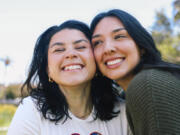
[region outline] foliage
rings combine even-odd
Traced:
[[[162,10],[156,12],[156,16],[155,21],[152,27],[152,35],[157,44],[161,44],[164,40],[167,40],[167,38],[170,39],[169,37],[171,37],[172,30],[170,21],[168,17],[166,15],[164,9],[160,9]]]
[[[18,97],[20,97],[20,90],[21,84],[12,84],[8,86],[3,88],[0,92],[2,92],[0,94],[0,98],[3,99],[14,99]]]
[[[7,131],[0,131],[0,135],[6,135],[7,133]]]
[[[180,38],[178,37],[170,37],[166,39],[161,42],[162,43],[157,44],[157,48],[158,48],[162,55],[162,58],[166,61],[174,63],[180,64]]]
[[[162,58],[166,61],[168,61],[174,63],[180,64],[180,52],[172,46],[167,44],[163,44],[158,46],[157,47],[161,53],[162,54]]]
[[[174,21],[175,23],[180,22],[180,0],[176,0],[173,2],[173,6],[174,16],[173,15]]]
[[[156,43],[157,47],[160,51],[162,55],[162,58],[166,61],[167,61],[175,63],[180,64],[180,33],[177,32],[179,31],[172,31],[175,30],[175,25],[171,24],[173,23],[173,20],[169,19],[165,13],[164,9],[160,9],[162,10],[156,12],[156,16],[154,24],[152,26],[152,35]],[[178,11],[177,9],[178,12],[180,12],[180,6]],[[180,0],[176,0],[176,1],[180,1]],[[180,21],[180,18],[179,19]]]
[[[162,33],[162,34],[166,34],[169,35],[172,31],[171,27],[171,23],[169,19],[165,13],[165,10],[163,9],[159,10],[161,11],[156,11],[156,19],[155,17],[156,20],[153,26],[153,28],[154,30]]]
[[[13,92],[11,91],[10,91],[6,93],[5,98],[8,99],[15,99],[15,96]]]
[[[0,58],[0,61],[4,62],[4,63],[6,67],[10,65],[11,61],[12,60],[8,57],[4,58]]]
[[[10,126],[9,125],[12,119],[17,107],[13,105],[6,105],[2,104],[4,105],[0,105],[0,127]]]

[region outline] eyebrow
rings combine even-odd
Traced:
[[[61,46],[65,44],[61,42],[56,42],[52,44],[50,48],[53,48],[51,47],[58,45],[56,46]],[[85,42],[88,43],[88,41],[84,39],[79,39],[81,40],[74,41],[73,44],[77,44],[81,42]]]
[[[74,41],[73,44],[77,44],[81,42],[84,42],[88,43],[88,41],[84,39],[79,39],[81,40]]]
[[[119,28],[112,31],[114,33],[124,30],[127,30],[124,28]],[[91,39],[96,38],[97,38],[101,36],[100,34],[97,34],[91,37],[93,38]]]
[[[65,44],[61,42],[57,42],[53,43],[50,47],[51,49],[52,47],[58,45],[56,46],[61,46]]]
[[[96,38],[100,37],[100,34],[95,34],[97,35],[92,36],[92,40],[94,38]]]
[[[124,30],[127,30],[124,28],[119,28],[112,31],[114,33]]]

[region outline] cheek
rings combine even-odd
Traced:
[[[140,52],[138,48],[134,47],[134,49],[132,49],[131,53],[130,51],[131,56],[130,59],[132,60],[132,64],[133,62],[136,66],[139,62],[140,60]]]
[[[94,49],[94,54],[96,62],[100,62],[102,54],[102,51],[98,49]]]
[[[95,58],[93,54],[89,55],[86,59],[86,61],[87,61],[93,65],[94,63],[95,65]]]
[[[139,54],[139,50],[135,43],[132,41],[130,41],[126,43],[126,46],[124,46],[124,49],[126,53],[127,51],[128,55],[138,56]]]
[[[91,60],[92,61],[93,60],[94,62],[94,55],[92,50],[88,50],[90,51],[80,52],[79,55],[81,58],[82,59],[84,59],[86,61]]]
[[[133,49],[132,52],[133,53],[134,51],[134,54],[139,61],[140,59],[140,50],[139,49],[135,44]]]
[[[48,66],[51,67],[53,65],[54,61],[53,57],[50,55],[48,57]]]
[[[50,69],[54,69],[55,68],[59,65],[60,65],[62,58],[60,56],[54,55],[49,55],[48,58],[48,66]]]

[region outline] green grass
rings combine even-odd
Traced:
[[[6,135],[7,133],[7,131],[0,131],[0,135]]]
[[[8,127],[9,126],[15,112],[17,108],[16,106],[12,105],[10,105],[0,104],[0,127]],[[6,135],[7,133],[7,131],[0,131],[0,135]]]

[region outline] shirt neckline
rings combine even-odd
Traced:
[[[78,117],[73,114],[69,109],[68,111],[69,115],[72,119],[73,120],[80,122],[90,122],[94,120],[94,116],[93,118],[94,114],[94,107],[93,107],[91,112],[87,118],[85,119],[78,118]]]

